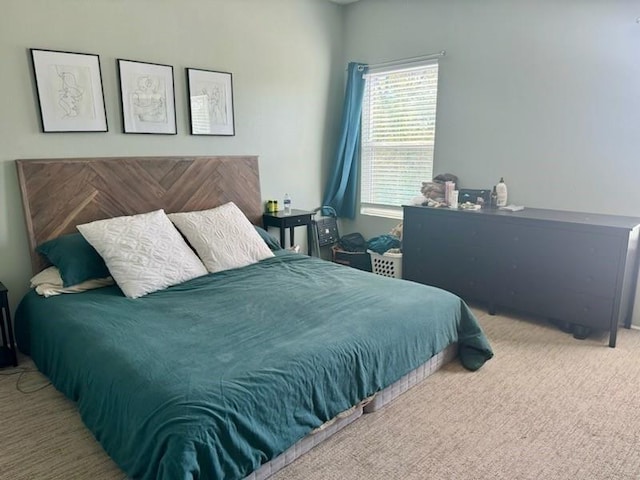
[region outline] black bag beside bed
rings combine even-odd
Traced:
[[[356,232],[342,236],[338,242],[338,246],[341,250],[349,252],[357,252],[359,253],[366,252],[367,246],[366,242],[362,234]]]
[[[332,247],[332,256],[333,262],[370,272],[372,272],[370,256],[366,250],[366,242],[362,234],[356,232],[342,236],[334,247]]]
[[[372,270],[370,256],[368,252],[351,252],[340,249],[340,247],[336,246],[332,248],[332,257],[333,262],[369,272],[373,271]]]

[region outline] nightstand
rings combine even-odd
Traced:
[[[2,344],[0,347],[0,367],[5,367],[12,364],[14,367],[18,365],[16,349],[11,320],[8,301],[7,288],[0,282],[0,327],[2,340]]]
[[[294,246],[294,231],[295,227],[303,226],[307,226],[307,254],[312,255],[313,221],[314,212],[301,210],[292,209],[290,214],[286,215],[283,211],[268,213],[263,214],[263,224],[265,229],[268,230],[268,227],[277,227],[280,231],[280,244],[285,249],[285,230],[289,227],[289,242],[290,246]]]

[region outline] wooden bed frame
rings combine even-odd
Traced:
[[[208,209],[233,201],[255,225],[261,225],[262,207],[257,156],[177,156],[173,157],[127,157],[16,160],[26,222],[33,274],[47,266],[46,260],[35,251],[36,247],[47,240],[76,231],[76,225],[102,219],[163,209],[168,213]]]
[[[36,247],[44,241],[76,231],[76,225],[102,219],[147,212],[163,208],[167,213],[209,209],[233,200],[253,224],[261,225],[263,212],[257,156],[176,156],[172,157],[127,157],[16,160],[27,228],[33,271],[38,272],[48,265],[45,259],[36,252]],[[264,479],[276,472],[337,431],[358,418],[362,413],[375,411],[437,370],[456,355],[457,345],[452,344],[429,361],[370,399],[330,421],[248,476],[246,480]]]

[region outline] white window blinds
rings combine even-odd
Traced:
[[[380,213],[408,203],[413,198],[419,195],[422,182],[432,180],[432,166],[433,162],[438,80],[438,61],[418,66],[369,73],[366,77],[362,114],[361,161],[361,213]]]

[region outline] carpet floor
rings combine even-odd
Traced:
[[[508,315],[489,316],[482,310],[473,308],[495,351],[495,357],[477,372],[467,372],[456,360],[378,412],[366,415],[273,476],[272,480],[451,479],[616,479],[640,479],[640,330],[619,329],[616,349],[607,348],[608,335],[593,336],[582,342],[546,323],[520,316]],[[11,368],[0,370],[0,478],[13,480],[58,479],[124,480],[125,476],[107,456],[82,423],[73,403],[62,397],[37,371],[12,375]],[[28,359],[23,360],[20,369],[34,367]]]

